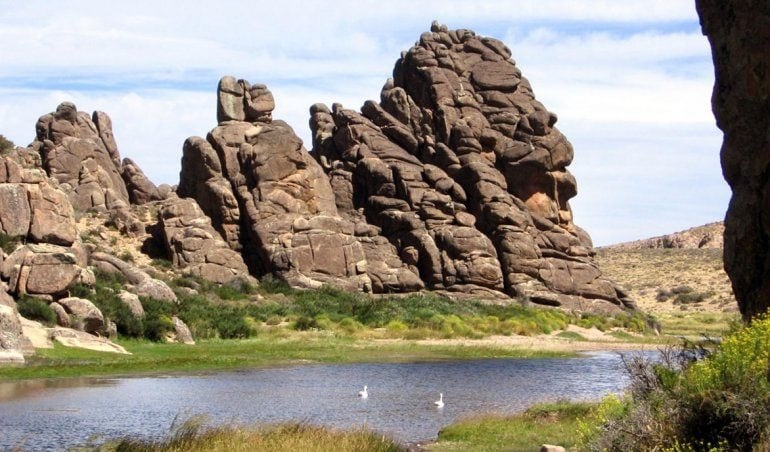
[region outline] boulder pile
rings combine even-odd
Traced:
[[[498,298],[525,297],[536,303],[578,310],[615,312],[635,308],[632,300],[602,274],[594,262],[590,236],[574,224],[568,200],[577,194],[575,178],[566,170],[574,155],[571,144],[555,126],[556,117],[538,101],[504,43],[466,30],[450,30],[435,23],[413,48],[402,54],[380,95],[380,101],[367,101],[359,112],[336,105],[315,104],[310,108],[313,145],[310,154],[288,124],[272,118],[275,101],[267,87],[228,76],[220,80],[217,99],[217,125],[205,138],[191,137],[185,142],[178,196],[195,199],[232,250],[241,250],[253,275],[271,273],[295,286],[314,287],[324,284],[375,292],[408,292],[424,288]]]

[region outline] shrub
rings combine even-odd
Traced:
[[[361,323],[354,319],[350,317],[344,317],[339,323],[340,328],[347,333],[352,334],[358,331],[360,331],[365,327]]]
[[[231,309],[220,309],[217,313],[214,324],[220,338],[224,339],[247,338],[253,336],[253,331],[243,314]]]
[[[11,140],[7,139],[4,135],[0,134],[0,153],[5,153],[9,151],[14,149],[15,145]]]
[[[294,329],[301,331],[306,331],[312,329],[318,329],[318,323],[316,319],[312,317],[302,316],[295,321],[294,325]]]
[[[627,369],[631,378],[630,395],[622,412],[603,421],[591,423],[598,433],[587,436],[586,447],[590,449],[633,450],[667,449],[672,450],[722,450],[728,448],[732,450],[766,450],[770,445],[770,382],[767,375],[770,362],[770,317],[755,319],[751,325],[728,334],[720,345],[710,353],[701,346],[689,346],[677,352],[664,352],[661,362],[652,362],[635,359],[627,362]]]
[[[279,294],[289,295],[295,293],[295,289],[292,288],[286,281],[276,278],[269,274],[264,276],[260,280],[260,289],[263,293],[272,294]]]
[[[169,260],[164,258],[156,258],[152,259],[152,261],[153,266],[165,269],[169,269],[173,267],[173,263]]]
[[[36,298],[25,296],[23,296],[17,300],[17,307],[20,314],[27,319],[39,321],[47,325],[52,325],[56,324],[57,316],[47,302]]]
[[[134,255],[129,251],[128,250],[124,250],[119,256],[120,259],[126,262],[134,262],[135,260]]]
[[[22,241],[22,237],[16,236],[10,236],[4,233],[0,233],[0,248],[7,254],[11,254]]]

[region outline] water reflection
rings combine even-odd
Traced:
[[[0,383],[0,449],[23,445],[27,449],[62,449],[86,442],[93,433],[105,438],[125,435],[159,437],[168,432],[175,419],[206,413],[212,423],[234,422],[244,424],[301,421],[346,428],[364,425],[404,441],[433,439],[441,428],[464,416],[488,412],[510,413],[522,410],[535,402],[560,399],[596,399],[608,393],[622,390],[626,383],[618,353],[595,353],[586,358],[494,360],[448,362],[330,365],[314,365],[161,378],[81,379],[9,383]],[[356,395],[365,384],[370,396],[364,400]],[[439,409],[433,404],[443,392],[446,405]]]

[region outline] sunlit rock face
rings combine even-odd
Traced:
[[[307,153],[298,137],[284,122],[272,120],[273,97],[265,87],[225,76],[219,84],[217,112],[219,124],[205,139],[192,137],[185,144],[178,195],[196,198],[231,248],[242,250],[254,273],[273,273],[292,283],[307,286],[327,283],[377,292],[408,292],[423,288],[499,298],[526,297],[537,303],[577,310],[614,312],[635,306],[595,265],[589,235],[574,224],[568,200],[577,194],[576,181],[567,169],[573,157],[573,147],[555,126],[557,117],[536,100],[530,85],[512,59],[510,51],[501,41],[478,36],[470,30],[450,30],[436,24],[398,60],[377,101],[367,101],[359,111],[320,104],[311,106],[312,153]]]
[[[724,238],[724,262],[741,312],[746,319],[767,311],[770,306],[770,178],[770,78],[770,3],[763,1],[732,2],[713,0],[696,0],[696,6],[701,20],[702,30],[711,43],[716,78],[712,99],[712,105],[718,126],[724,133],[721,157],[724,177],[732,189],[732,196],[726,216]]]

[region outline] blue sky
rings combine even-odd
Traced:
[[[0,0],[0,132],[21,146],[34,139],[34,122],[66,99],[84,111],[103,110],[111,116],[121,155],[136,160],[155,183],[177,183],[183,141],[190,135],[204,136],[216,123],[215,89],[222,74],[267,84],[276,98],[275,118],[285,119],[308,144],[308,107],[316,102],[338,102],[356,110],[366,99],[376,99],[400,52],[409,48],[435,19],[451,28],[467,28],[505,41],[538,98],[560,118],[557,124],[575,146],[575,159],[570,168],[578,180],[578,196],[571,201],[576,223],[588,230],[597,245],[649,237],[723,219],[730,193],[719,168],[720,133],[709,110],[713,71],[707,40],[701,34],[692,0],[598,1],[543,0],[539,1],[354,1],[319,2],[284,0],[280,2],[246,1],[132,1],[128,2]]]

